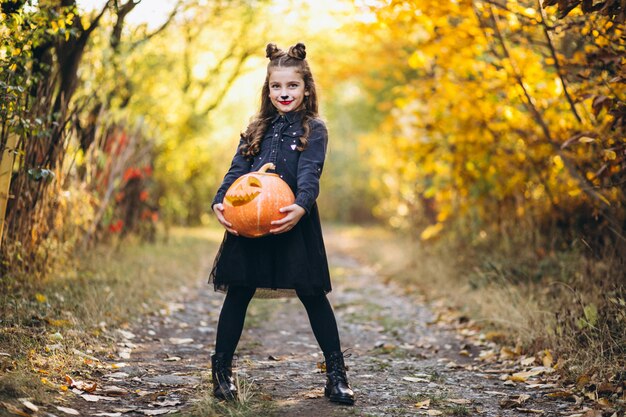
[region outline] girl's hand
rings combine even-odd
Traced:
[[[293,204],[282,208],[278,210],[282,213],[288,213],[285,217],[279,220],[272,221],[271,224],[278,227],[270,230],[270,233],[274,234],[278,234],[286,232],[292,229],[304,215],[306,212],[304,208],[296,204]]]
[[[228,232],[234,235],[238,235],[238,232],[232,228],[232,224],[225,219],[223,214],[224,208],[223,204],[222,203],[218,203],[214,205],[213,206],[213,211],[214,211],[219,222]]]

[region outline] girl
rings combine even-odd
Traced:
[[[218,321],[215,352],[212,356],[212,376],[214,395],[221,399],[234,399],[238,393],[232,377],[232,359],[242,331],[248,304],[256,292],[272,296],[297,295],[305,307],[313,332],[325,356],[327,379],[324,392],[330,401],[348,404],[354,404],[354,394],[348,382],[335,317],[326,295],[331,289],[330,277],[316,202],[327,143],[327,131],[324,123],[318,116],[318,104],[315,85],[306,57],[305,44],[298,43],[286,52],[269,43],[265,53],[269,61],[266,78],[263,86],[260,110],[242,134],[237,151],[212,204],[216,217],[227,231],[215,261],[209,282],[213,282],[215,290],[227,292]],[[240,237],[223,215],[223,198],[230,185],[241,175],[257,170],[268,161],[274,163],[276,172],[290,186],[296,197],[295,203],[279,210],[286,216],[272,223],[274,227],[268,236],[253,239]]]

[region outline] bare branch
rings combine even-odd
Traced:
[[[146,35],[141,39],[133,43],[128,47],[131,51],[135,48],[151,39],[155,36],[164,31],[170,24],[178,13],[180,8],[184,4],[184,0],[179,0],[175,6],[168,16],[168,17],[162,25],[154,31]]]
[[[128,0],[128,1],[120,6],[116,3],[116,11],[117,19],[115,24],[113,28],[110,40],[110,44],[113,50],[116,51],[118,50],[121,40],[121,36],[126,16],[140,3],[140,0],[136,1],[132,0]]]
[[[580,124],[582,120],[575,106],[575,104],[568,90],[567,84],[564,78],[563,73],[564,73],[560,65],[560,63],[546,22],[546,18],[545,10],[541,6],[540,0],[537,0],[540,12],[542,17],[541,22],[546,40],[553,60],[554,61],[554,65],[562,85],[563,91],[570,106],[572,112]]]
[[[247,59],[253,52],[247,49],[240,57],[235,67],[231,73],[228,79],[214,99],[206,108],[199,112],[200,115],[207,115],[217,107],[223,100],[230,88],[241,72],[243,65]]]
[[[530,95],[522,77],[511,56],[503,36],[499,28],[498,20],[497,16],[493,13],[493,9],[490,6],[490,16],[497,39],[503,51],[504,55],[511,65],[513,71],[513,75],[524,94],[525,99],[523,103],[542,130],[545,138],[559,156],[570,175],[579,183],[579,188],[589,197],[594,201],[601,203],[602,208],[608,206],[607,200],[596,191],[592,183],[583,176],[580,173],[572,161],[564,153],[553,139],[549,128],[535,104],[534,98]],[[609,214],[605,213],[607,219],[612,220]]]

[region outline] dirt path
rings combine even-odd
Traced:
[[[214,331],[223,295],[216,293],[199,276],[197,288],[181,288],[180,293],[173,295],[168,309],[139,320],[123,331],[114,332],[118,346],[117,357],[103,358],[92,374],[84,377],[90,381],[97,380],[98,388],[92,394],[76,392],[74,400],[63,405],[79,411],[84,416],[134,416],[176,413],[180,415],[331,416],[399,416],[428,415],[469,416],[576,415],[570,402],[549,397],[560,390],[546,380],[549,369],[535,366],[534,376],[527,381],[506,381],[507,376],[520,369],[507,369],[505,365],[476,360],[492,347],[480,341],[481,347],[468,341],[481,339],[467,329],[464,336],[440,323],[428,324],[435,321],[432,313],[394,286],[383,284],[372,269],[351,256],[349,242],[339,234],[329,231],[326,236],[333,277],[334,290],[330,297],[338,318],[343,349],[349,349],[349,378],[358,398],[355,407],[331,405],[322,394],[324,375],[318,372],[316,362],[323,360],[309,326],[304,309],[297,299],[279,300],[253,300],[239,348],[238,376],[253,399],[242,406],[216,405],[207,392],[210,374],[207,367],[215,335]]]

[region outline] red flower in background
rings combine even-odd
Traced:
[[[147,200],[149,197],[149,193],[146,191],[144,190],[140,192],[139,196],[139,200],[143,202]]]
[[[109,231],[113,233],[118,233],[122,230],[123,226],[123,221],[121,220],[117,220],[117,221],[110,224],[109,227]]]
[[[132,168],[129,168],[125,171],[123,176],[123,180],[127,182],[130,180],[137,178],[142,178],[143,175],[141,170],[139,168],[135,168],[131,167]]]

